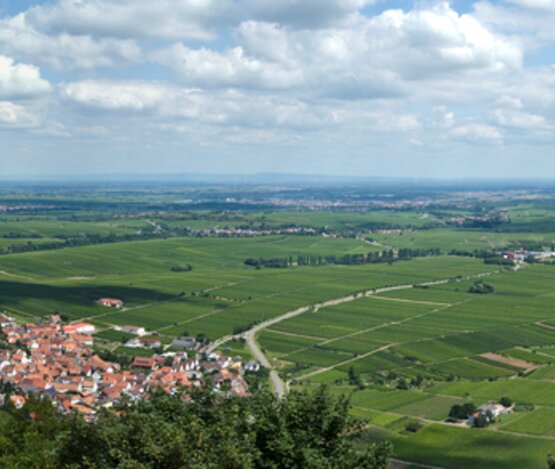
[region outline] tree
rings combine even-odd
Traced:
[[[512,406],[513,404],[512,398],[504,396],[499,401],[499,405],[500,403],[503,407],[508,408]]]
[[[494,287],[481,281],[477,281],[474,285],[469,288],[468,293],[479,294],[489,294],[494,293]]]
[[[462,420],[468,418],[476,412],[476,407],[471,401],[462,405],[456,404],[451,407],[449,414],[449,418],[456,420]]]
[[[414,433],[418,432],[423,426],[424,425],[420,422],[415,420],[408,422],[405,426],[405,431],[409,432]]]

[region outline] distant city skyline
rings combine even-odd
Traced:
[[[555,173],[555,0],[416,1],[348,0],[85,0],[18,1],[0,0],[0,179],[129,174],[215,173],[220,174],[282,173],[349,176],[551,178]]]

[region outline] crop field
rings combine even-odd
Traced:
[[[555,428],[555,408],[542,407],[530,412],[524,412],[515,419],[504,425],[501,428],[506,431],[511,431],[519,433],[527,433],[535,435],[543,435],[548,433],[552,433]]]
[[[388,435],[393,441],[398,458],[426,464],[430,464],[451,469],[459,469],[463,467],[475,467],[493,469],[511,468],[520,469],[537,469],[546,467],[546,455],[555,451],[555,440],[524,437],[501,432],[464,429],[437,424],[431,424],[413,435],[408,436],[391,433]]]
[[[428,288],[416,288],[389,292],[382,297],[372,297],[302,315],[272,326],[277,331],[321,338],[320,342],[305,345],[298,350],[279,354],[281,359],[301,364],[310,348],[337,352],[338,369],[345,371],[345,367],[353,367],[358,373],[371,373],[382,370],[410,367],[411,362],[415,364],[415,374],[422,363],[434,374],[478,380],[511,376],[518,372],[518,368],[485,359],[476,355],[488,352],[495,352],[511,349],[518,355],[517,346],[545,346],[555,343],[555,331],[535,323],[550,316],[548,296],[554,289],[555,270],[547,266],[528,267],[517,273],[500,273],[487,278],[496,288],[496,295],[473,295],[466,292],[471,282],[453,282]],[[265,336],[260,337],[261,344],[271,353],[273,347],[280,351],[279,338],[276,334],[271,343],[265,343]],[[343,365],[344,353],[352,353],[354,359]],[[388,344],[389,350],[373,352]],[[314,359],[306,360],[306,365],[315,365]],[[325,368],[331,366],[326,358]]]
[[[486,401],[487,400],[496,400],[505,395],[509,395],[515,402],[526,403],[530,403],[543,406],[555,407],[555,382],[544,381],[520,378],[508,380],[474,382],[468,381],[457,381],[450,383],[440,383],[429,391],[440,395],[461,396],[459,397],[469,396],[474,399]]]
[[[347,295],[357,291],[389,285],[420,282],[446,277],[486,271],[486,267],[477,260],[458,258],[433,258],[387,264],[373,264],[357,266],[330,266],[256,270],[242,264],[247,257],[266,257],[295,255],[299,253],[327,254],[356,253],[367,249],[367,244],[356,240],[276,236],[247,239],[179,239],[125,242],[10,255],[0,257],[0,307],[19,315],[42,316],[57,311],[71,319],[88,318],[106,326],[127,324],[140,325],[168,336],[177,336],[187,331],[191,334],[205,333],[212,339],[231,333],[235,328],[276,316],[299,307]],[[424,305],[396,310],[394,303],[383,301],[380,307],[374,307],[378,314],[400,319],[425,309]],[[127,307],[121,311],[113,311],[94,304],[94,300],[104,296],[121,298]],[[369,319],[359,312],[360,322],[352,330],[363,324],[368,328],[381,323],[381,318]],[[193,272],[172,272],[171,267],[187,263],[193,266]],[[336,332],[323,331],[322,337],[334,337]],[[331,330],[345,320],[327,326]],[[379,301],[368,300],[372,306]]]

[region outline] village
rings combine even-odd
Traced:
[[[94,349],[95,325],[84,322],[64,323],[59,315],[53,315],[38,323],[19,324],[6,314],[0,314],[0,381],[3,393],[0,397],[0,405],[8,400],[19,409],[23,406],[30,393],[40,397],[47,397],[64,413],[78,412],[88,421],[94,421],[100,408],[110,408],[125,402],[134,402],[147,398],[153,391],[161,390],[171,395],[193,387],[208,386],[216,393],[240,397],[250,397],[245,374],[258,372],[261,366],[255,361],[244,362],[241,357],[229,357],[218,351],[204,353],[195,341],[180,340],[181,350],[156,353],[148,357],[135,355],[129,367],[102,359]],[[145,329],[128,325],[125,329],[141,335]],[[157,339],[144,340],[139,346],[152,346]],[[111,307],[121,307],[118,303]]]

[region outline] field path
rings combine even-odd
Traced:
[[[29,280],[33,280],[33,277],[15,274],[2,270],[1,269],[0,274],[8,277],[25,279]]]
[[[296,337],[307,339],[310,339],[322,341],[326,340],[326,338],[325,337],[313,336],[304,334],[300,334],[287,331],[283,331],[276,329],[267,329],[267,333],[268,332],[285,336]]]
[[[389,469],[402,469],[411,468],[434,469],[444,469],[440,467],[424,464],[396,459],[390,459]]]
[[[307,379],[317,375],[351,363],[356,361],[386,350],[393,346],[398,345],[397,343],[390,343],[366,353],[357,356],[341,362],[336,363],[327,367],[321,368],[298,377],[295,379],[300,380]]]

